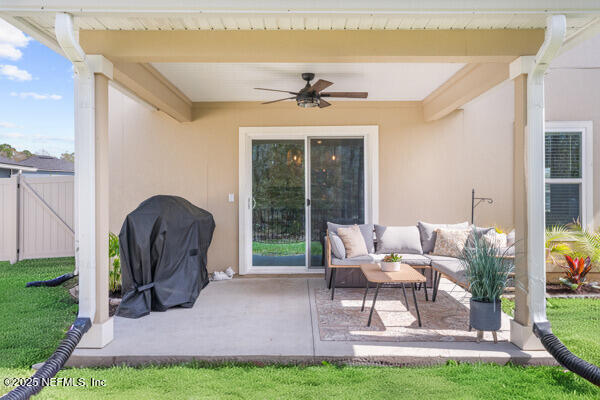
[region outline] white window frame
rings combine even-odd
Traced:
[[[593,197],[594,192],[593,181],[593,125],[592,121],[547,121],[545,125],[545,131],[544,135],[549,132],[581,132],[582,138],[582,174],[581,178],[544,178],[546,183],[581,183],[581,202],[580,206],[581,214],[581,223],[584,228],[590,228],[594,226]]]
[[[364,141],[365,162],[364,166],[365,180],[365,223],[378,223],[379,187],[379,179],[378,175],[379,161],[378,138],[380,128],[376,125],[367,125],[363,126],[300,126],[278,127],[239,127],[239,134],[239,238],[239,275],[252,274],[292,274],[315,273],[323,272],[325,269],[293,266],[271,266],[267,267],[257,266],[252,266],[252,214],[249,210],[252,188],[251,145],[253,139],[294,139],[305,140],[305,145],[310,138],[317,137],[321,138],[332,137],[363,137]],[[306,241],[308,247],[311,241]],[[309,193],[308,186],[305,193]],[[305,185],[309,184],[308,178]],[[308,168],[307,162],[304,168]]]

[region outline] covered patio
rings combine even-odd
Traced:
[[[428,364],[449,360],[543,363],[552,362],[531,330],[534,322],[545,322],[544,185],[544,73],[554,57],[598,32],[600,5],[582,0],[578,9],[531,0],[518,2],[462,2],[451,5],[433,0],[390,7],[387,1],[349,2],[322,1],[301,9],[292,0],[244,7],[238,2],[178,2],[158,1],[136,8],[112,1],[58,1],[2,2],[0,16],[73,62],[75,73],[75,118],[76,256],[79,273],[79,315],[94,322],[70,360],[70,365],[101,365],[199,359],[304,362],[335,360],[355,363]],[[469,218],[467,204],[473,185],[495,195],[497,208],[481,216],[482,223],[502,223],[514,227],[519,246],[515,263],[515,316],[504,317],[499,343],[475,343],[475,332],[468,332],[467,293],[445,281],[438,309],[423,305],[424,327],[416,328],[398,293],[386,288],[372,328],[362,329],[364,315],[356,310],[357,289],[337,289],[335,302],[325,302],[322,269],[305,267],[286,270],[251,265],[248,217],[252,199],[245,173],[244,133],[260,131],[269,137],[284,132],[307,142],[313,130],[330,131],[332,135],[365,137],[365,222],[414,225],[419,218],[451,223]],[[192,309],[174,309],[135,320],[108,317],[108,231],[118,231],[125,216],[143,200],[158,193],[180,195],[214,214],[217,228],[208,257],[210,270],[231,266],[239,274],[251,276],[208,285]],[[313,67],[324,75],[339,73],[340,91],[357,76],[382,90],[370,101],[340,101],[324,110],[304,110],[291,103],[263,107],[249,85],[255,71],[271,73],[262,79],[289,85],[291,73],[297,75]],[[394,87],[385,76],[402,75]],[[220,90],[237,96],[211,96]],[[230,81],[220,81],[225,67]]]
[[[410,304],[411,312],[406,311],[400,288],[383,289],[374,316],[375,321],[369,329],[366,325],[371,295],[364,312],[360,312],[363,289],[339,289],[337,299],[332,303],[322,278],[244,278],[212,283],[203,291],[200,299],[192,309],[173,309],[164,313],[155,313],[138,320],[115,317],[115,339],[102,349],[76,349],[67,364],[73,366],[141,365],[151,363],[165,363],[199,361],[215,362],[232,361],[262,363],[290,363],[315,364],[323,361],[361,365],[433,365],[448,361],[512,363],[523,365],[555,365],[554,359],[544,351],[523,351],[509,342],[509,317],[504,315],[498,343],[494,344],[490,333],[486,333],[482,342],[475,342],[476,332],[468,332],[468,314],[465,320],[465,313],[468,307],[468,294],[445,279],[441,285],[442,295],[435,307],[430,303],[428,308],[421,292],[417,298],[421,304],[422,328],[417,327],[414,307]],[[252,304],[247,303],[247,298],[252,298]],[[452,316],[443,314],[452,310]],[[458,323],[446,330],[452,322]]]

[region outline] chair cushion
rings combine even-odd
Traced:
[[[461,262],[457,259],[453,258],[454,259],[438,260],[432,260],[432,267],[447,276],[454,280],[458,283],[466,286],[467,284],[466,276],[464,267]]]
[[[328,236],[329,234],[330,243],[332,252],[335,257],[342,259],[346,258],[346,253],[344,245],[340,237],[336,233],[329,231]]]
[[[516,234],[514,229],[508,233],[507,236],[507,246],[512,246],[515,244],[516,238]]]
[[[379,254],[397,253],[412,254],[423,254],[419,231],[416,226],[389,226],[375,225],[375,232],[377,241],[376,252]]]
[[[503,233],[499,233],[494,230],[491,230],[483,236],[483,240],[489,245],[487,246],[492,246],[498,248],[502,248],[507,247],[507,235]]]
[[[433,224],[419,221],[417,225],[420,232],[420,236],[422,248],[423,253],[430,253],[435,249],[436,234],[435,230],[439,228],[452,229],[466,229],[469,227],[469,223],[465,222],[457,224]]]
[[[367,255],[351,258],[340,259],[333,256],[331,262],[334,265],[357,265],[369,263],[377,263],[382,261],[386,254],[369,254]],[[398,254],[403,257],[401,262],[412,266],[429,266],[431,262],[429,258],[422,255],[412,254]]]
[[[364,238],[368,253],[374,253],[375,249],[373,237],[373,224],[362,224],[358,226]],[[353,225],[343,225],[327,222],[327,227],[328,231],[337,234],[338,228],[347,228]]]
[[[366,245],[364,238],[362,234],[358,225],[354,225],[346,228],[338,228],[337,232],[343,243],[345,248],[347,258],[352,258],[369,254]]]

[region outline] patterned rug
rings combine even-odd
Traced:
[[[439,290],[435,303],[431,302],[431,288],[429,302],[425,301],[423,291],[416,291],[422,323],[422,328],[418,324],[411,290],[407,288],[409,310],[407,310],[402,288],[380,288],[371,326],[366,326],[375,289],[370,289],[365,306],[365,311],[361,312],[364,289],[356,288],[338,288],[335,292],[335,300],[330,300],[331,292],[326,289],[315,289],[315,295],[320,335],[321,340],[332,341],[374,341],[397,342],[447,341],[476,341],[476,330],[468,332],[469,312],[469,295],[459,288],[450,292]],[[509,340],[509,330],[500,330],[498,334],[498,340]],[[485,333],[484,340],[491,340],[491,333]],[[503,328],[507,325],[503,320]]]

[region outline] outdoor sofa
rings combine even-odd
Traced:
[[[484,235],[494,228],[474,227],[467,222],[456,224],[435,224],[420,222],[415,226],[387,226],[368,224],[358,225],[367,246],[368,255],[350,258],[345,257],[344,247],[341,239],[337,234],[337,228],[346,227],[350,225],[340,225],[328,222],[325,243],[325,278],[329,288],[350,287],[365,287],[366,281],[360,269],[361,264],[381,262],[386,255],[393,252],[402,256],[402,262],[412,266],[423,273],[427,279],[426,286],[434,289],[432,300],[435,300],[441,276],[445,277],[465,289],[468,287],[463,266],[458,258],[432,254],[435,247],[436,229],[440,228],[451,229],[471,229],[471,233],[467,242],[467,246],[474,241],[473,235]],[[383,244],[382,238],[387,238]]]

